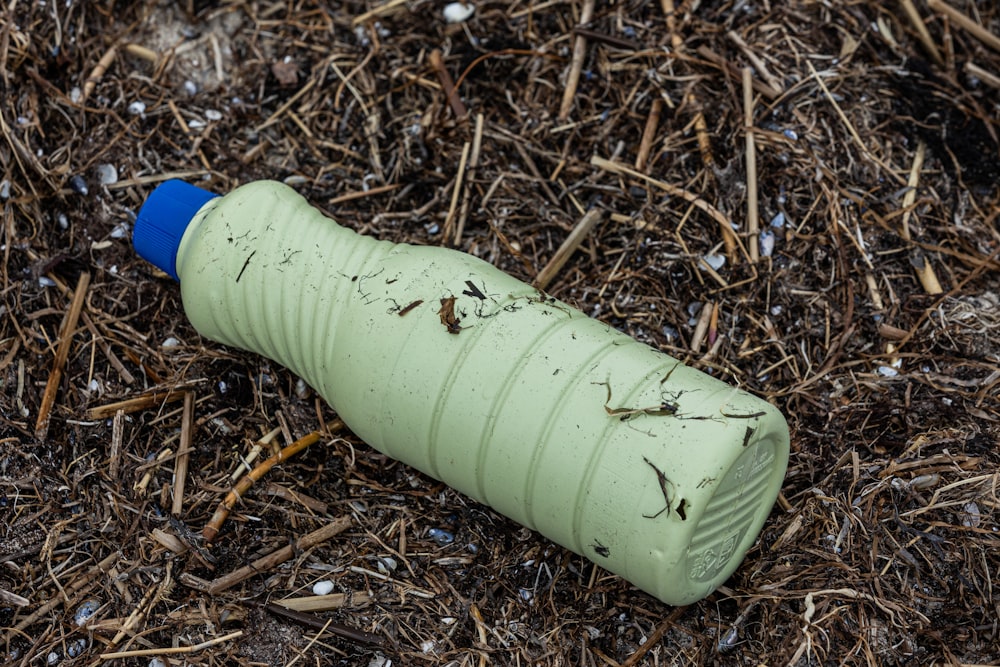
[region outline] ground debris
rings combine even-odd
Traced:
[[[95,663],[103,652],[174,648],[198,664],[638,665],[1000,664],[995,587],[1000,565],[997,486],[1000,466],[1000,237],[998,231],[1000,53],[954,11],[996,36],[1000,7],[994,0],[877,2],[525,2],[480,4],[460,24],[415,3],[5,2],[0,46],[0,664]],[[134,255],[127,237],[145,195],[167,178],[182,178],[221,193],[254,179],[284,180],[352,229],[392,241],[457,246],[531,283],[546,266],[546,293],[688,363],[771,400],[790,420],[794,452],[782,494],[758,544],[724,587],[689,608],[669,609],[590,563],[333,429],[336,414],[284,368],[201,338],[184,318],[178,286]],[[246,491],[210,547],[198,535],[240,475],[313,430],[323,437]],[[460,298],[423,295],[449,333],[461,332],[461,308],[493,298],[486,285],[469,284]],[[323,582],[334,585],[323,606],[296,620],[267,611]],[[677,419],[671,394],[658,405],[611,406],[614,418]],[[652,464],[669,518],[687,511],[668,478]],[[400,323],[418,323],[428,305],[398,303]],[[317,543],[300,541],[336,521],[343,532]],[[609,549],[593,534],[585,547],[600,559]],[[736,421],[745,445],[754,438],[753,421]],[[345,632],[317,636],[326,622]]]

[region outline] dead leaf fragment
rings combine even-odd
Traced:
[[[299,69],[298,64],[294,61],[286,59],[272,63],[271,69],[281,87],[291,87],[297,85],[299,78]]]
[[[438,312],[441,322],[450,334],[457,334],[461,331],[460,320],[455,314],[455,304],[456,298],[455,296],[440,299],[441,307]]]

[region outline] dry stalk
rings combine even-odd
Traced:
[[[271,483],[262,490],[265,494],[281,498],[301,505],[312,512],[323,514],[327,512],[329,505],[325,502],[319,500],[305,494],[280,485],[275,483]]]
[[[468,112],[457,91],[453,80],[443,61],[441,49],[434,49],[429,54],[428,59],[431,66],[437,75],[448,102],[451,107],[456,119],[460,121],[467,117]]]
[[[109,643],[108,647],[115,647],[136,629],[157,602],[168,597],[173,584],[172,572],[173,562],[168,560],[163,579],[157,585],[149,587],[138,604],[122,625],[120,629]]]
[[[911,241],[909,222],[912,215],[920,180],[920,174],[924,161],[927,147],[925,142],[919,141],[907,182],[908,189],[903,198],[902,205],[903,209],[901,235],[907,242]],[[943,291],[932,264],[927,259],[926,255],[918,248],[912,248],[911,253],[911,264],[914,268],[919,281],[927,294],[936,295]]]
[[[675,50],[679,50],[683,45],[683,38],[677,33],[676,9],[674,0],[661,0],[661,8],[665,16],[667,28],[671,43],[671,47]]]
[[[217,595],[223,591],[251,577],[268,572],[273,568],[285,562],[297,554],[319,545],[347,529],[351,524],[351,519],[348,515],[335,519],[321,528],[306,535],[296,540],[294,544],[284,547],[256,560],[250,564],[236,570],[213,581],[208,585],[207,592],[213,595]]]
[[[125,412],[120,410],[115,413],[112,424],[112,436],[109,457],[108,476],[113,482],[117,482],[119,477],[121,458],[121,445],[123,437]]]
[[[3,636],[5,642],[10,640],[15,633],[22,631],[50,612],[61,604],[70,604],[86,591],[90,589],[100,575],[108,572],[118,560],[119,554],[114,552],[92,567],[83,575],[75,578],[73,582],[65,587],[66,598],[55,596],[43,604],[31,614],[22,619],[9,631]]]
[[[756,149],[753,121],[753,101],[752,78],[750,68],[743,68],[743,77],[744,127],[746,142],[746,160],[747,214],[747,230],[750,261],[755,263],[759,258],[759,216],[757,170]]]
[[[157,64],[160,58],[160,54],[149,48],[140,44],[134,43],[130,43],[125,45],[125,51],[130,55],[147,61],[155,65]]]
[[[926,254],[920,248],[915,248],[911,251],[910,258],[910,262],[913,267],[922,286],[927,294],[934,295],[939,295],[944,291],[930,262]]]
[[[545,290],[565,264],[595,227],[603,218],[602,210],[594,208],[587,211],[574,227],[544,268],[539,272],[533,283],[539,290]]]
[[[575,39],[570,67],[563,93],[562,100],[557,118],[561,122],[566,122],[571,112],[586,54],[587,42],[586,37],[578,33]],[[596,0],[584,0],[579,23],[579,27],[585,27],[592,21]]]
[[[970,76],[975,77],[994,88],[1000,89],[1000,76],[984,69],[971,60],[966,62],[964,68],[966,73]]]
[[[205,641],[195,645],[175,647],[164,647],[103,653],[99,656],[103,660],[111,660],[129,658],[168,655],[184,655],[197,652],[224,642],[241,637],[245,631],[240,630]]]
[[[170,390],[165,392],[159,392],[115,402],[89,409],[85,414],[87,419],[94,420],[105,419],[113,416],[120,411],[125,414],[129,414],[183,399],[188,392],[183,390]]]
[[[466,185],[452,243],[456,248],[460,245],[469,211],[472,192],[472,184],[475,180],[477,168],[479,164],[484,124],[484,116],[481,112],[476,117],[471,151],[468,162],[468,174],[465,179]]]
[[[274,111],[265,121],[254,128],[254,132],[258,133],[262,130],[278,122],[284,114],[316,85],[316,78],[310,78],[302,87],[283,104]],[[175,115],[179,116],[179,112]]]
[[[924,161],[927,147],[925,142],[921,140],[918,144],[907,182],[907,191],[904,195],[902,202],[903,213],[902,218],[902,227],[900,231],[901,237],[907,241],[911,240],[909,221],[913,212],[913,206],[915,202],[919,184],[920,174]]]
[[[870,151],[849,119],[811,62],[807,61],[808,67],[812,76],[844,125],[853,141],[867,158],[880,166],[885,174],[894,179],[900,184],[904,183],[903,179],[892,169]]]
[[[327,611],[346,607],[355,608],[365,607],[372,603],[373,599],[371,593],[360,591],[353,591],[346,593],[342,593],[275,600],[273,603],[295,611],[310,612]]]
[[[108,361],[125,383],[129,385],[134,384],[135,380],[134,376],[128,370],[114,352],[107,340],[110,336],[104,335],[100,332],[90,316],[86,312],[82,312],[81,318],[90,333],[101,349]]]
[[[920,41],[929,54],[939,66],[944,66],[944,60],[929,32],[925,23],[912,1],[913,0],[900,0],[905,13],[912,24],[917,31]]]
[[[767,83],[771,88],[780,94],[783,93],[783,86],[769,70],[764,62],[747,44],[739,34],[732,30],[725,34],[744,54],[751,63],[758,73]],[[745,87],[751,84],[744,81]],[[747,71],[746,67],[743,72]]]
[[[675,608],[654,630],[645,641],[625,662],[621,663],[621,667],[633,667],[641,662],[649,651],[660,642],[666,632],[673,626],[683,613],[683,608]]]
[[[706,46],[704,45],[698,47],[697,52],[699,55],[723,71],[733,82],[738,82],[742,80],[742,76],[740,68]],[[761,80],[754,79],[752,84],[755,90],[766,97],[770,102],[782,96],[782,91],[772,87],[765,82]]]
[[[714,309],[714,304],[711,302],[707,302],[702,306],[690,343],[690,348],[691,352],[697,354],[700,350],[703,342],[707,333]]]
[[[390,14],[397,10],[402,6],[406,4],[407,0],[388,0],[388,1],[364,13],[357,16],[352,19],[352,24],[356,26],[371,19]]]
[[[79,278],[70,307],[66,314],[60,329],[57,351],[42,398],[35,427],[35,437],[40,443],[46,439],[52,410],[68,357],[77,325],[85,300],[91,277],[89,272],[82,272]]]
[[[442,230],[442,238],[446,240],[451,237],[458,209],[459,197],[463,190],[467,165],[471,148],[471,142],[464,142],[455,177],[448,210]]]
[[[985,44],[996,51],[1000,53],[1000,38],[972,19],[943,0],[927,0],[928,7],[933,10],[943,14],[960,27]]]
[[[630,176],[650,184],[662,190],[669,195],[678,197],[688,202],[708,215],[718,224],[723,241],[739,248],[749,262],[749,255],[732,229],[728,218],[717,209],[700,197],[683,189],[647,175],[625,166],[595,155],[591,159],[590,163],[594,166],[611,172]]]
[[[113,62],[117,52],[117,47],[113,45],[107,49],[107,50],[95,66],[85,81],[79,103],[81,106],[85,105],[93,91]]]
[[[663,99],[659,97],[653,99],[647,118],[634,165],[637,171],[644,171],[653,145],[660,120],[663,104]]]
[[[384,642],[380,636],[322,618],[310,613],[290,609],[275,603],[270,603],[264,606],[269,611],[275,615],[279,615],[320,631],[317,638],[326,632],[360,643],[375,646],[381,646]]]
[[[190,457],[194,416],[195,394],[189,391],[185,392],[182,416],[182,423],[179,448],[175,459],[172,514],[178,517],[183,511],[185,487]]]
[[[250,487],[275,466],[291,458],[319,440],[321,434],[315,431],[297,440],[260,464],[237,483],[218,507],[209,522],[204,528],[202,533],[206,542],[211,543],[218,535],[223,524],[231,511]],[[339,420],[330,426],[332,432],[337,433],[343,426]]]
[[[273,440],[281,431],[281,427],[275,427],[255,442],[246,456],[241,457],[240,463],[235,470],[231,474],[230,479],[234,482],[244,473],[266,447],[268,447]]]
[[[398,184],[388,184],[374,187],[363,190],[347,193],[327,200],[327,204],[333,206],[389,192],[399,189],[402,186]]]

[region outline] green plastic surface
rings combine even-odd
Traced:
[[[177,262],[185,310],[199,332],[210,339],[268,356],[299,374],[328,401],[354,433],[375,448],[442,481],[622,577],[669,604],[686,605],[709,594],[732,574],[758,535],[781,486],[790,446],[785,420],[771,404],[676,361],[467,254],[436,247],[421,247],[369,239],[334,223],[285,185],[265,181],[248,184],[203,206],[183,236]]]

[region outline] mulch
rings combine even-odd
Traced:
[[[998,494],[1000,451],[1000,7],[993,0],[569,1],[479,2],[465,22],[445,23],[442,3],[423,0],[355,2],[11,2],[0,9],[0,200],[3,206],[0,366],[0,664],[399,665],[983,665],[1000,663]],[[185,319],[177,285],[136,256],[129,240],[137,209],[157,182],[179,177],[222,193],[256,178],[285,181],[345,226],[387,240],[455,247],[485,259],[620,330],[775,403],[789,419],[793,453],[781,497],[742,566],[724,586],[696,605],[672,609],[591,563],[363,444],[307,385],[273,362],[202,339]],[[315,431],[314,443],[244,487],[210,545],[201,533],[242,473]]]

